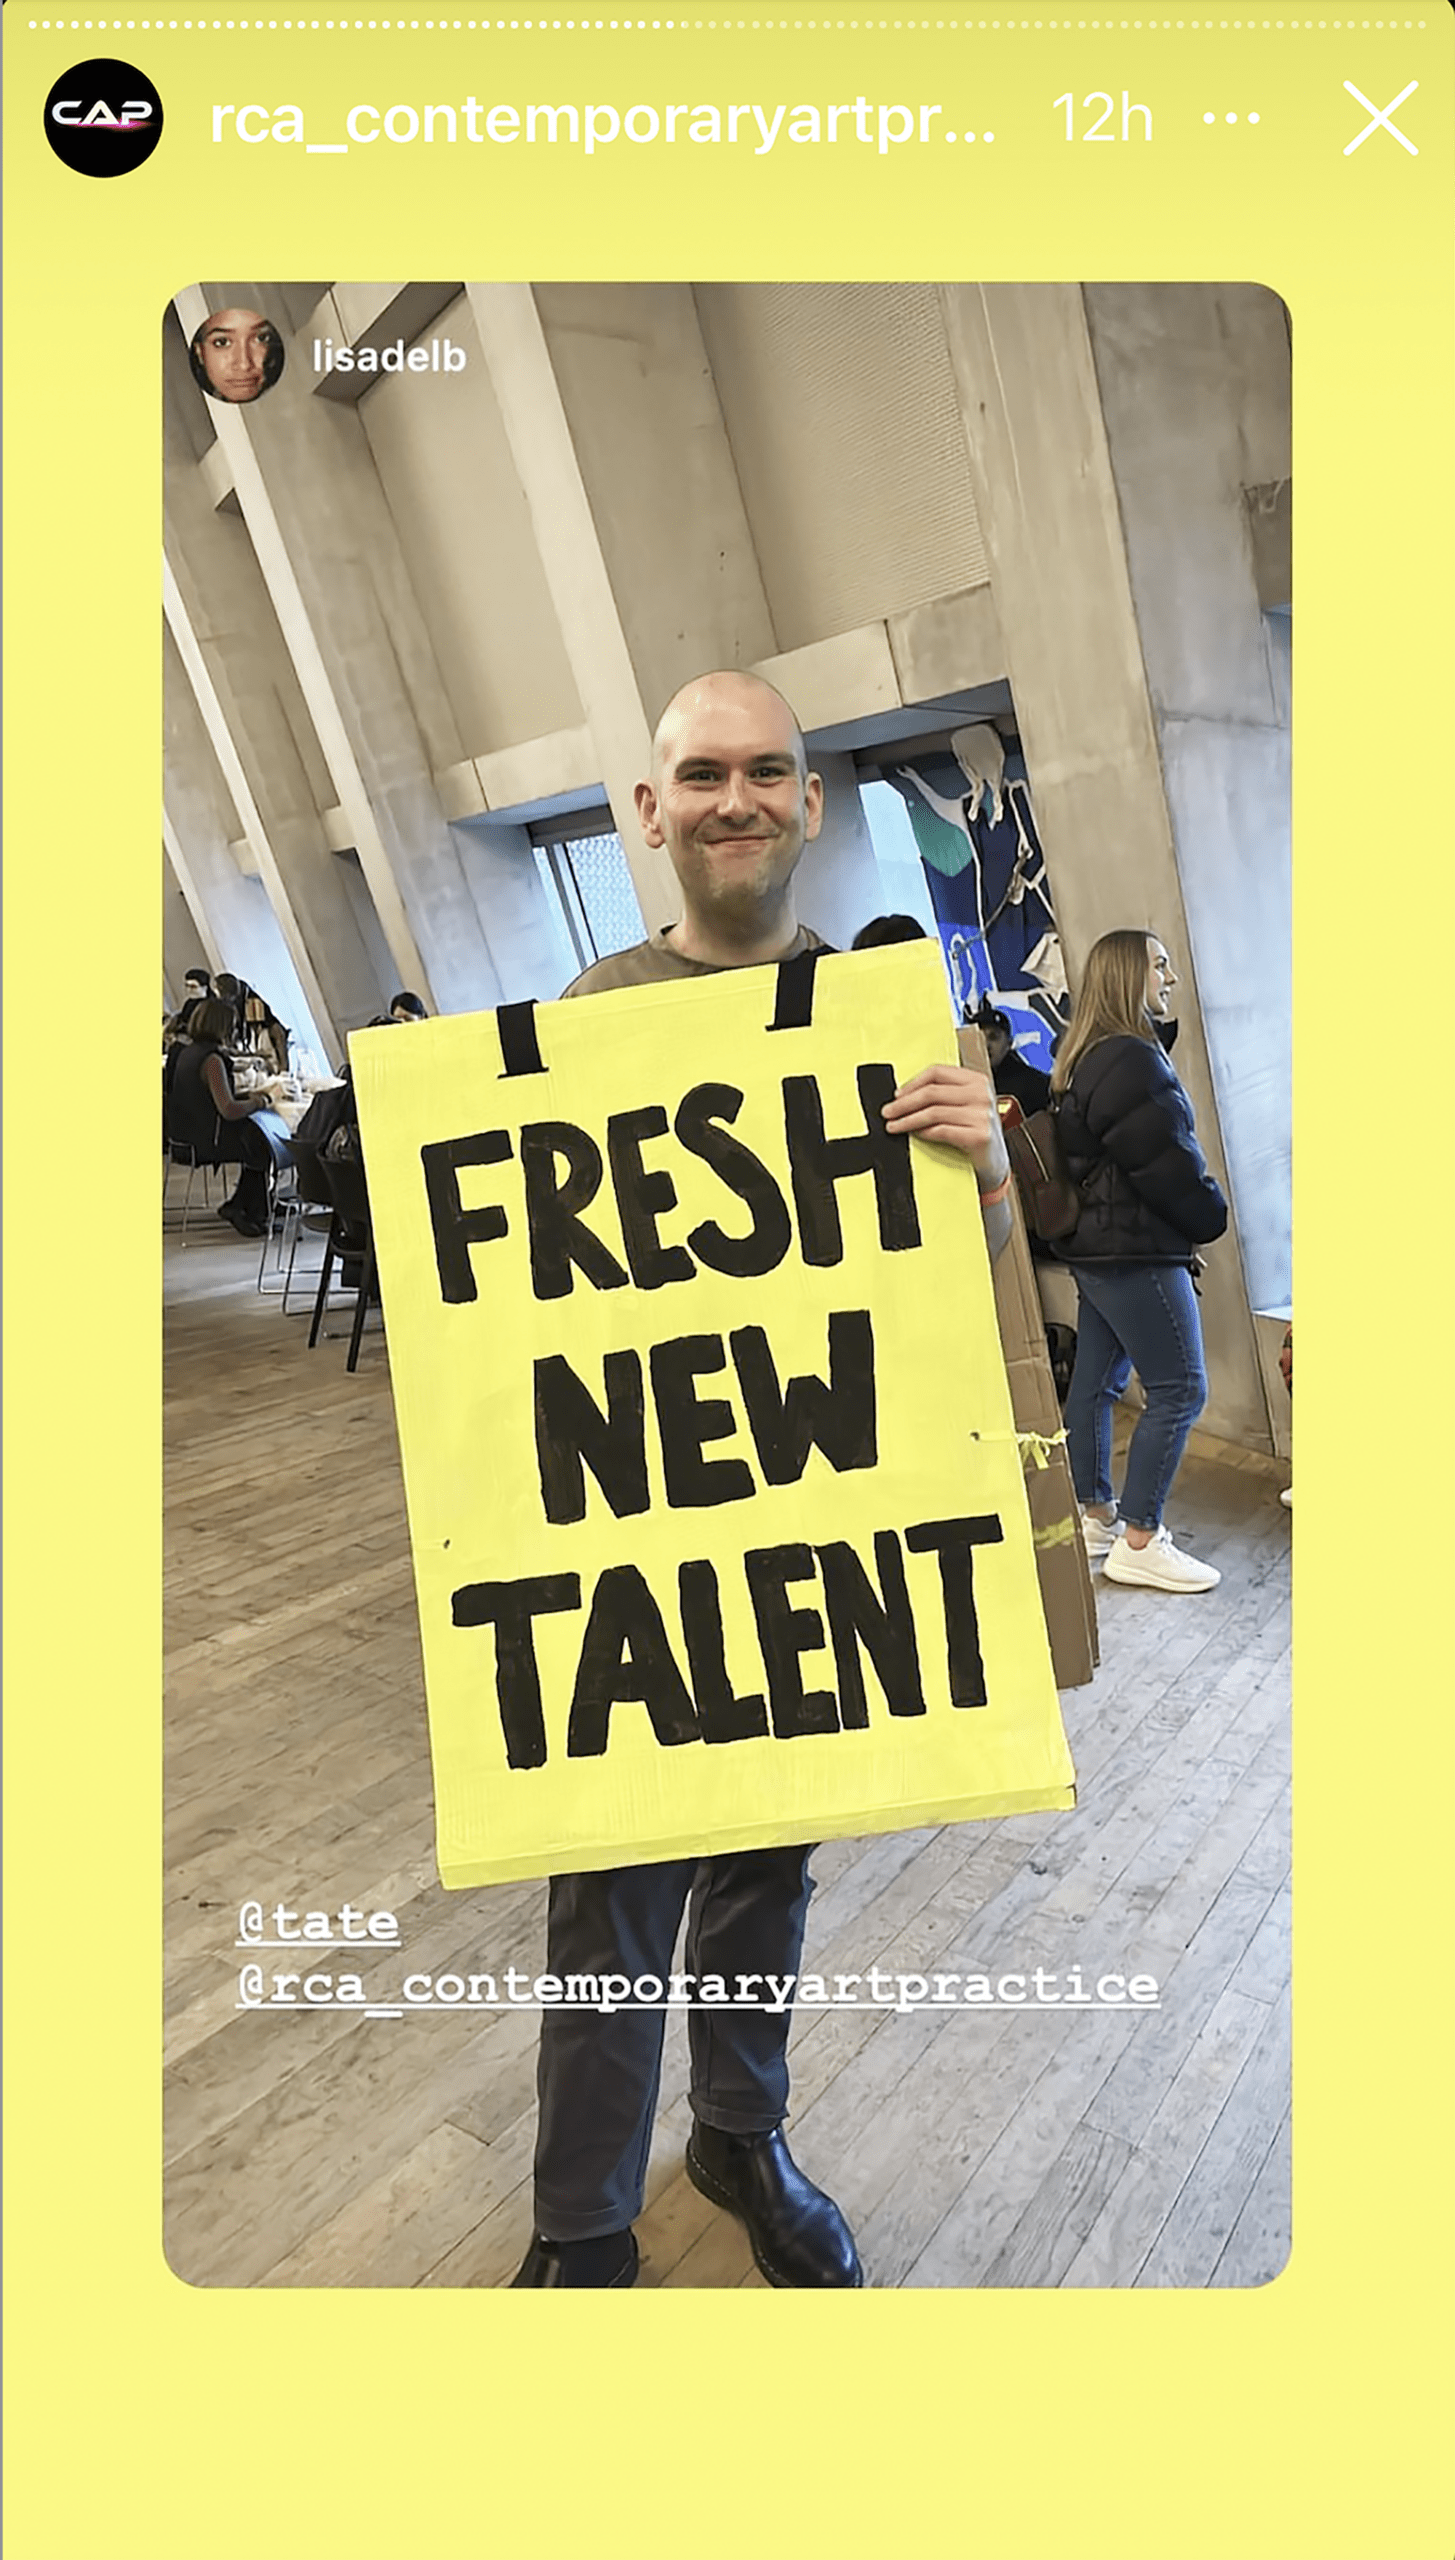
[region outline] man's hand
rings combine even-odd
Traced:
[[[954,1147],[971,1158],[980,1190],[994,1190],[1010,1171],[992,1081],[976,1069],[937,1063],[926,1068],[897,1088],[894,1098],[884,1108],[885,1123],[894,1134],[906,1134]]]

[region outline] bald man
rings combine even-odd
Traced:
[[[651,777],[635,789],[644,840],[668,853],[682,890],[683,917],[634,948],[593,964],[564,991],[568,997],[773,963],[827,947],[796,916],[793,875],[822,822],[824,795],[789,704],[761,678],[721,671],[692,680],[669,703],[654,735]],[[621,2009],[611,2016],[559,2007],[542,2014],[535,2186],[536,2231],[515,2287],[624,2288],[635,2282],[639,2258],[632,2223],[640,2211],[660,2074],[664,2021],[661,2009]],[[667,1979],[684,1910],[688,1918],[681,1973],[793,1983],[798,1975],[811,1882],[806,1847],[738,1852],[551,1880],[547,1967],[554,1976],[613,1973]],[[763,1993],[764,2004],[689,2012],[691,2130],[686,2173],[700,2192],[744,2222],[759,2271],[776,2287],[860,2287],[864,2274],[840,2208],[797,2169],[780,2130],[788,2108],[788,1997]],[[1007,1236],[1009,1167],[989,1081],[960,1067],[932,1066],[904,1084],[884,1110],[889,1127],[959,1149],[976,1173],[992,1253]]]

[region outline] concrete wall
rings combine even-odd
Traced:
[[[382,991],[380,1001],[371,1009],[378,1012],[397,989],[394,965],[371,894],[356,853],[350,847],[333,852],[332,856],[362,945],[368,955],[375,983]],[[361,1018],[365,1023],[372,1018],[372,1013]]]
[[[986,567],[936,288],[912,283],[699,284],[696,300],[781,650],[794,650],[979,583]]]
[[[1210,1260],[1203,1307],[1210,1382],[1205,1428],[1240,1444],[1268,1448],[1272,1434],[1267,1390],[1250,1308],[1239,1211],[1257,1199],[1233,1183],[1200,996],[1192,917],[1216,899],[1211,831],[1186,816],[1197,780],[1186,770],[1182,838],[1175,827],[1158,710],[1149,685],[1111,437],[1103,408],[1086,302],[1080,286],[944,287],[947,324],[1010,680],[1072,983],[1091,943],[1113,927],[1138,926],[1161,934],[1182,973],[1177,1060],[1210,1162],[1233,1200],[1231,1229]],[[1174,522],[1160,536],[1164,576],[1176,583],[1181,560]],[[1136,380],[1157,398],[1155,326]]]
[[[210,968],[211,961],[172,863],[164,847],[163,858],[162,990],[164,1010],[175,1011],[182,1003],[186,971],[194,967]]]
[[[1283,1303],[1291,1295],[1291,778],[1289,621],[1263,612],[1246,490],[1287,485],[1291,470],[1289,325],[1283,303],[1261,286],[1093,286],[1085,294],[1094,362],[1174,840],[1189,946],[1253,1305]]]
[[[579,724],[581,707],[470,306],[461,293],[422,335],[448,336],[468,357],[464,372],[405,372],[378,379],[359,403],[359,415],[385,500],[395,524],[464,754],[479,756]]]
[[[814,751],[813,762],[825,784],[824,821],[818,838],[807,848],[799,871],[797,900],[800,917],[837,949],[847,949],[859,927],[883,909],[883,892],[867,819],[857,790],[852,757]]]
[[[535,298],[632,665],[651,721],[683,682],[708,667],[751,665],[778,647],[714,383],[700,334],[691,288],[686,285],[551,285],[537,286]]]
[[[551,1000],[578,971],[575,956],[567,934],[542,885],[526,829],[491,823],[462,822],[453,829],[462,866],[487,927],[497,972],[511,999]]]
[[[169,632],[164,637],[164,749],[167,777],[164,824],[169,867],[183,890],[192,919],[204,918],[208,927],[200,957],[213,971],[230,970],[262,991],[279,1017],[315,1049],[330,1045],[330,1020],[320,1017],[300,981],[273,902],[248,868],[236,808],[217,763],[192,690]]]

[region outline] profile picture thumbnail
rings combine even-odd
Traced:
[[[285,365],[285,349],[279,330],[263,315],[253,310],[230,308],[210,314],[195,333],[190,344],[191,371],[200,388],[212,399],[239,406],[258,399],[279,380]]]

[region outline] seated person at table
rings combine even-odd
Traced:
[[[185,1037],[191,1034],[192,1018],[197,1008],[211,993],[212,984],[210,972],[202,968],[193,968],[185,972],[183,1004],[165,1025],[165,1036]]]
[[[191,1149],[198,1161],[237,1164],[240,1168],[235,1190],[218,1212],[243,1235],[256,1238],[264,1233],[268,1215],[268,1175],[274,1153],[262,1130],[249,1125],[265,1106],[265,1097],[240,1098],[235,1091],[225,1050],[234,1030],[235,1016],[230,1004],[210,996],[193,1011],[191,1039],[177,1051],[170,1081],[168,1139]]]
[[[263,1058],[277,1075],[287,1075],[289,1062],[289,1031],[258,992],[243,980],[239,988],[240,1002],[241,1041],[245,1048]]]
[[[351,1065],[346,1058],[339,1067],[339,1083],[314,1095],[294,1135],[299,1144],[316,1148],[320,1155],[337,1153],[339,1146],[352,1158],[361,1159]],[[422,1021],[430,1018],[419,996],[403,990],[391,997],[388,1010],[370,1018],[366,1029]]]
[[[236,1049],[241,1047],[241,1028],[243,984],[233,972],[221,972],[215,980],[212,991],[214,998],[226,1006],[230,1017],[230,1027],[226,1046]]]
[[[341,1125],[353,1132],[352,1154],[361,1153],[357,1140],[357,1111],[353,1093],[351,1065],[346,1057],[339,1066],[338,1083],[315,1094],[294,1134],[299,1141],[324,1151]],[[422,1021],[430,1018],[419,996],[403,990],[391,997],[388,1010],[369,1018],[365,1029]]]

